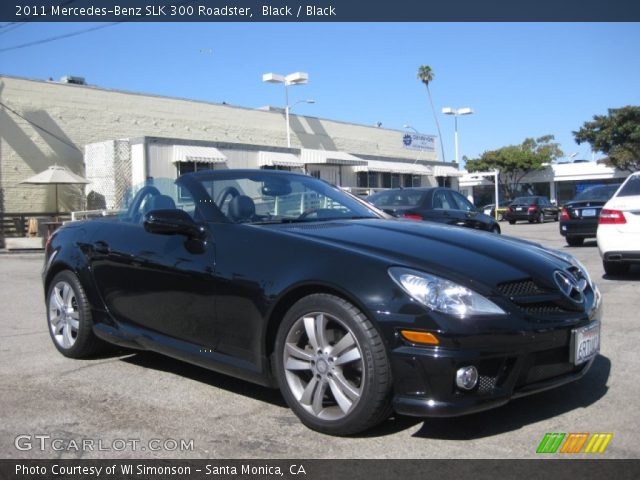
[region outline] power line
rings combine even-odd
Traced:
[[[98,26],[78,31],[47,38],[14,46],[0,49],[0,53],[24,48],[28,47],[42,44],[75,36],[110,27],[121,23],[123,22],[115,22],[107,24]]]
[[[8,33],[23,26],[27,24],[26,22],[18,23],[19,22],[14,22],[14,24],[10,25],[9,25],[4,29],[0,30],[0,36],[4,34]]]
[[[11,112],[15,115],[27,122],[34,127],[46,133],[59,141],[64,144],[82,153],[82,152],[75,144],[71,143],[60,137],[54,133],[43,127],[30,120],[0,101],[0,106],[1,106]]]

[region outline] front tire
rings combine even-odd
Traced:
[[[584,241],[584,237],[566,237],[567,244],[570,246],[579,246],[583,245]]]
[[[101,351],[105,345],[93,334],[91,311],[87,297],[76,275],[69,270],[58,273],[50,283],[47,295],[47,321],[50,335],[55,346],[60,353],[67,357],[74,358],[85,358]]]
[[[377,331],[361,311],[347,301],[329,294],[312,294],[294,304],[284,317],[277,334],[274,354],[277,377],[281,391],[288,405],[305,425],[314,430],[333,435],[350,435],[369,429],[387,418],[391,410],[391,371],[384,344]]]

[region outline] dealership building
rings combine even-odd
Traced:
[[[65,77],[59,81],[41,81],[0,75],[0,205],[3,215],[41,215],[56,212],[56,195],[53,186],[20,184],[26,179],[52,165],[64,166],[91,181],[86,187],[60,186],[58,196],[60,211],[67,212],[87,208],[87,194],[93,192],[105,200],[107,208],[118,208],[124,189],[143,182],[150,177],[175,178],[182,173],[202,169],[251,168],[271,168],[301,171],[362,194],[374,189],[404,186],[457,185],[457,178],[462,174],[455,163],[438,163],[436,137],[375,126],[363,125],[299,115],[290,115],[291,147],[287,147],[285,110],[271,107],[253,108],[114,90],[88,85],[79,77]]]
[[[517,187],[517,196],[540,195],[545,196],[560,205],[572,199],[575,195],[592,186],[620,183],[630,174],[600,162],[579,161],[572,163],[556,163],[545,166],[542,170],[531,172],[524,176]],[[479,207],[495,203],[495,191],[492,175],[480,175],[466,172],[459,180],[459,190]]]

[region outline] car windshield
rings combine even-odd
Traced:
[[[378,218],[382,216],[364,202],[325,182],[306,175],[278,173],[261,171],[246,171],[230,172],[203,172],[182,176],[177,183],[186,187],[197,202],[214,206],[215,211],[235,223],[282,223],[362,218]]]
[[[611,198],[611,197],[619,187],[619,183],[614,185],[597,186],[589,188],[583,191],[576,195],[575,200],[579,201],[592,200],[606,201]]]
[[[617,196],[621,197],[622,196],[636,196],[640,195],[640,175],[634,175],[628,179],[620,191]]]
[[[510,203],[515,204],[532,204],[537,202],[537,197],[531,196],[527,197],[518,197],[512,202]]]

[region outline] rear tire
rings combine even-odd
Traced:
[[[508,221],[510,225],[513,225],[517,222],[514,220],[510,220]]]
[[[490,232],[496,234],[500,234],[501,232],[500,227],[498,225],[494,225],[490,231]]]
[[[62,355],[72,358],[86,358],[103,350],[106,344],[96,337],[92,330],[93,325],[90,306],[85,293],[77,277],[73,272],[66,270],[57,274],[51,282],[47,294],[47,319],[48,329],[54,345]]]
[[[566,237],[567,244],[570,246],[579,246],[583,245],[584,241],[584,237]]]
[[[385,347],[376,329],[360,310],[345,300],[329,294],[314,294],[303,298],[293,305],[286,314],[278,330],[275,346],[275,367],[280,389],[288,405],[304,424],[314,430],[331,435],[350,435],[369,429],[387,418],[391,411],[391,370]]]
[[[603,260],[603,267],[607,275],[614,275],[612,276],[620,275],[628,274],[630,265],[626,263],[619,262],[615,262],[607,261]]]

